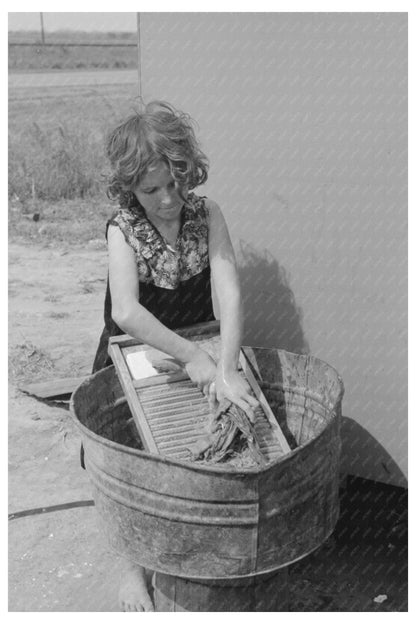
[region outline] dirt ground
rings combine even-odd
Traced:
[[[24,514],[11,517],[9,523],[9,610],[15,612],[66,611],[103,612],[117,611],[117,588],[120,564],[108,550],[99,530],[87,475],[78,465],[80,439],[65,404],[43,402],[18,390],[22,383],[89,374],[102,323],[102,309],[106,276],[106,249],[102,240],[92,240],[84,246],[9,243],[9,514]],[[393,539],[389,528],[373,540],[370,520],[367,529],[358,521],[350,522],[350,507],[347,500],[339,527],[333,536],[314,554],[290,568],[291,611],[403,611],[407,610],[405,545],[402,539]]]
[[[20,392],[16,387],[21,383],[89,374],[95,347],[102,322],[102,304],[106,273],[106,250],[101,240],[74,251],[64,247],[9,245],[9,364],[10,377],[9,394],[9,513],[92,499],[88,479],[79,465],[79,438],[65,405],[41,402]],[[9,522],[9,610],[14,611],[116,611],[117,572],[114,568],[113,557],[106,553],[97,529],[94,507],[76,507],[68,510],[27,516]],[[106,589],[101,589],[102,577],[97,571],[101,566],[105,574]]]

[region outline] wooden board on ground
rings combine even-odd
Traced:
[[[210,413],[208,400],[201,390],[190,379],[183,368],[169,373],[152,370],[152,363],[164,361],[168,365],[173,362],[171,357],[127,336],[118,336],[110,339],[109,351],[128,402],[136,426],[146,451],[185,461],[191,458],[190,447],[207,433],[206,428],[209,421]],[[259,402],[259,406],[256,410],[255,429],[265,461],[269,462],[290,452],[291,450],[272,412],[242,351],[240,351],[240,372],[246,379]],[[216,362],[220,356],[221,346],[218,322],[197,325],[177,332],[189,339],[197,341],[199,346],[208,352]]]
[[[64,400],[69,399],[71,395],[80,384],[84,381],[86,377],[72,377],[68,378],[55,379],[42,382],[20,385],[18,390],[37,397],[41,399],[50,400]]]

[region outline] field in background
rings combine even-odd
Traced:
[[[51,33],[45,32],[45,45],[42,44],[40,32],[13,32],[9,33],[9,54],[8,63],[9,71],[81,70],[92,69],[133,69],[137,67],[137,38],[136,33],[102,33],[96,32],[92,33],[71,31],[59,31]]]
[[[107,172],[105,153],[105,138],[108,130],[137,105],[137,85],[77,86],[69,85],[50,88],[33,87],[9,89],[9,234],[13,237],[32,240],[40,237],[60,240],[71,235],[80,241],[89,240],[91,232],[95,229],[95,215],[101,221],[102,211],[107,212],[110,204],[105,194],[105,176]],[[45,42],[49,45],[41,45],[41,32],[9,32],[9,69],[28,71],[36,69],[54,70],[137,67],[137,41],[135,33],[91,33],[71,31],[45,32]]]
[[[137,45],[137,36],[135,32],[101,32],[99,31],[91,32],[76,30],[60,30],[49,32],[46,30],[44,34],[45,38],[45,43],[68,43],[66,44],[76,43],[80,44],[91,43],[114,44],[114,43],[131,44]],[[28,31],[9,31],[8,36],[9,43],[28,43],[41,44],[41,34],[40,30],[36,31]]]
[[[105,222],[116,207],[105,195],[105,176],[107,169],[104,147],[106,132],[136,105],[137,88],[135,84],[93,87],[15,88],[9,90],[9,312],[9,377],[12,384],[50,378],[89,374],[102,323],[102,311],[106,274]],[[19,410],[12,397],[14,415]]]
[[[106,132],[126,114],[132,111],[137,101],[137,91],[135,85],[119,85],[88,88],[79,88],[19,89],[9,93],[9,235],[14,239],[33,241],[40,240],[69,240],[83,242],[102,234],[105,217],[113,208],[105,194],[105,178],[107,166],[104,150]]]

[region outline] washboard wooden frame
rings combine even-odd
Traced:
[[[110,338],[108,350],[113,362],[130,408],[134,422],[146,451],[157,454],[164,454],[151,428],[144,406],[144,395],[147,389],[161,386],[160,390],[161,394],[167,386],[177,385],[178,390],[183,389],[184,394],[190,391],[191,385],[193,394],[200,393],[200,404],[205,401],[208,410],[208,401],[190,380],[186,372],[182,370],[169,373],[161,373],[142,379],[134,379],[131,373],[126,360],[127,353],[131,352],[152,349],[149,346],[127,335],[122,335]],[[239,359],[239,368],[241,373],[246,379],[259,402],[261,409],[267,421],[273,439],[277,441],[280,447],[280,454],[286,454],[292,451],[267,401],[247,360],[241,348]],[[204,343],[213,338],[218,340],[220,333],[219,320],[195,325],[178,330],[178,334],[188,339]]]

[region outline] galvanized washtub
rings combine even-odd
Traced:
[[[321,545],[333,531],[338,515],[338,481],[340,446],[340,423],[343,388],[341,379],[332,367],[313,357],[292,354],[281,350],[245,348],[245,353],[260,377],[262,389],[293,450],[289,455],[268,464],[263,468],[232,469],[225,464],[212,465],[175,461],[143,451],[132,422],[130,412],[113,367],[102,370],[84,381],[74,393],[71,402],[71,412],[80,431],[85,449],[86,466],[93,486],[96,507],[110,545],[117,553],[147,568],[173,576],[197,579],[229,579],[269,573],[302,558]]]

